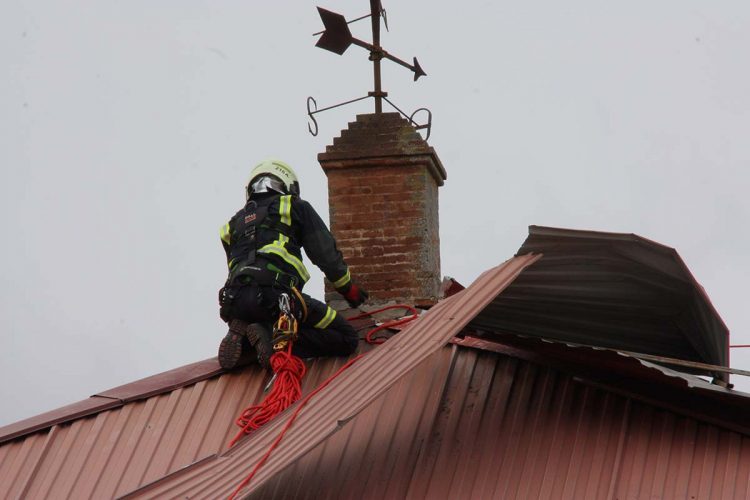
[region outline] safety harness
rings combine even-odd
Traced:
[[[268,218],[268,208],[277,197],[272,197],[259,204],[254,200],[249,200],[235,221],[234,236],[237,240],[233,243],[232,253],[230,257],[230,270],[227,285],[255,283],[265,286],[278,284],[279,280],[286,281],[288,286],[297,286],[297,277],[286,273],[271,264],[263,266],[257,264],[258,244],[257,240],[260,227],[261,228],[276,232],[288,238],[291,238],[291,226],[278,220],[274,221]]]
[[[287,238],[291,237],[291,226],[278,220],[275,221],[268,217],[269,207],[277,197],[270,197],[258,203],[254,200],[249,200],[234,222],[232,251],[229,264],[230,268],[229,274],[224,286],[219,292],[220,314],[224,318],[240,287],[252,284],[275,287],[288,292],[294,290],[297,295],[298,278],[280,269],[264,259],[258,259],[258,244],[257,239],[260,228],[279,233]]]

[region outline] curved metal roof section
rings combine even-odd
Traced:
[[[675,250],[636,235],[530,226],[528,237],[517,254],[542,253],[544,257],[517,280],[472,321],[472,327],[482,330],[503,332],[657,355],[724,366],[728,366],[728,330],[706,295]]]

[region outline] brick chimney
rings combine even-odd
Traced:
[[[428,306],[437,302],[441,282],[438,213],[438,187],[444,184],[446,173],[436,153],[408,122],[397,113],[358,115],[318,159],[328,178],[330,221],[331,229],[355,279],[369,291],[371,304],[394,302]],[[327,300],[335,299],[331,286],[326,283]]]

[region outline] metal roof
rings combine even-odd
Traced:
[[[130,402],[147,398],[151,396],[169,392],[177,388],[186,386],[212,377],[222,372],[216,358],[206,360],[191,364],[102,392],[94,395],[89,398],[0,428],[0,443],[5,442],[30,433],[118,407]]]
[[[461,346],[454,350],[442,348],[328,439],[275,475],[247,497],[252,499],[387,498],[557,498],[565,499],[656,498],[745,498],[750,478],[750,437],[586,383],[577,375],[511,356]],[[209,490],[192,491],[202,499]],[[171,496],[181,491],[159,490]]]
[[[531,226],[528,237],[517,254],[541,253],[545,256],[517,280],[472,321],[472,327],[482,330],[497,331],[664,356],[724,366],[728,366],[728,330],[703,290],[693,277],[675,250],[635,235],[573,230]]]
[[[229,455],[219,456],[237,429],[232,423],[243,407],[260,401],[267,374],[255,366],[231,373],[217,371],[215,358],[102,393],[84,402],[0,429],[0,438],[7,439],[0,449],[0,497],[49,498],[110,498],[133,492],[137,496],[154,494],[167,486],[206,492],[205,498],[228,494],[246,472],[247,464],[264,451],[282,419],[275,421],[248,439],[242,440]],[[273,474],[339,429],[372,401],[441,348],[484,306],[538,256],[526,256],[513,259],[487,272],[474,283],[472,293],[462,292],[440,303],[394,338],[359,361],[308,405],[279,451],[262,471],[260,480]],[[312,361],[303,386],[304,393],[309,392],[347,361],[337,358]],[[195,489],[196,482],[181,482],[193,478],[199,483],[207,478],[208,483]],[[218,466],[224,471],[218,477],[209,471]],[[437,374],[431,368],[423,379]],[[431,391],[433,402],[440,392]],[[424,411],[414,406],[414,415]]]
[[[526,268],[539,259],[539,255],[527,255],[514,258],[484,273],[467,289],[439,303],[401,332],[354,364],[310,402],[284,438],[283,444],[268,460],[245,491],[252,491],[343,427],[389,388],[417,366],[439,350]],[[219,457],[185,471],[178,476],[165,478],[134,493],[134,497],[145,498],[177,497],[189,494],[207,498],[215,498],[228,496],[256,462],[261,458],[285,424],[283,415],[241,441],[233,448]]]
[[[747,498],[750,494],[750,397],[608,349],[570,345],[573,340],[545,339],[508,333],[501,329],[477,331],[507,319],[498,304],[519,282],[532,289],[525,277],[546,262],[560,262],[565,275],[572,269],[566,260],[525,254],[486,272],[467,289],[443,301],[402,332],[361,359],[309,403],[282,444],[243,495],[258,498],[420,498],[424,497],[541,498]],[[282,416],[225,453],[225,445],[238,429],[232,423],[241,409],[262,399],[267,373],[254,366],[228,374],[218,369],[213,359],[101,393],[78,404],[0,430],[0,498],[159,498],[166,497],[215,498],[228,495],[250,470],[284,423]],[[339,358],[312,361],[302,391],[307,394],[347,361]],[[634,243],[627,234],[600,237],[615,242],[614,261],[620,261],[619,245]],[[547,265],[537,278],[554,277],[553,269]],[[592,260],[600,278],[613,277]],[[541,290],[554,289],[554,282],[542,280]]]

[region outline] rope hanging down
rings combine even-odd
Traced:
[[[272,368],[276,378],[271,392],[260,404],[249,407],[242,412],[236,423],[242,428],[229,444],[231,448],[244,434],[248,434],[264,425],[285,409],[292,405],[301,395],[301,381],[307,371],[303,361],[291,353],[293,343],[289,341],[284,350],[275,353],[270,360]],[[301,401],[269,448],[245,479],[238,485],[229,498],[233,500],[241,490],[248,485],[257,472],[267,460],[286,434],[307,402],[365,354],[360,354],[350,360]],[[412,314],[396,320],[385,322],[368,332],[365,339],[367,343],[375,345],[383,343],[386,339],[379,337],[373,337],[377,332],[407,323],[417,318],[419,314],[414,307],[406,305],[394,305],[364,313],[348,319],[353,320],[359,319],[392,309],[405,309]]]

